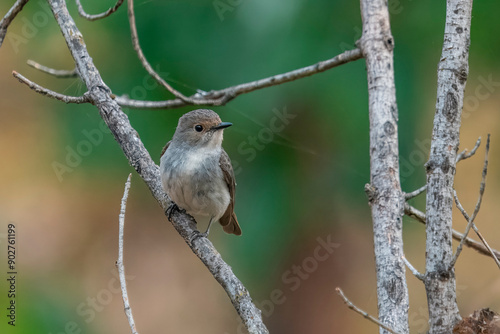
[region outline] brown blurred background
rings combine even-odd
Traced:
[[[234,163],[238,181],[236,210],[244,232],[242,238],[224,234],[219,227],[214,227],[209,237],[264,311],[266,323],[272,333],[344,333],[377,332],[378,328],[346,308],[334,291],[338,285],[358,306],[375,315],[377,302],[370,211],[362,188],[369,180],[367,96],[365,62],[361,60],[309,78],[245,95],[215,110],[234,126],[225,132],[224,146]],[[117,257],[118,211],[126,177],[132,170],[111,135],[101,130],[98,112],[92,105],[68,105],[39,96],[11,76],[12,69],[47,87],[69,95],[82,95],[86,88],[76,79],[57,79],[26,66],[27,58],[58,69],[73,69],[73,63],[61,35],[44,1],[32,0],[14,22],[0,51],[0,215],[1,269],[6,274],[5,241],[8,223],[16,224],[18,255],[17,327],[6,325],[6,279],[0,282],[1,333],[124,333],[129,332],[114,267]],[[285,5],[276,1],[220,1],[136,1],[137,22],[143,50],[151,63],[169,82],[186,94],[194,94],[196,87],[205,90],[221,88],[302,67],[331,57],[353,46],[361,27],[358,2],[292,0]],[[139,333],[240,333],[238,317],[227,296],[171,226],[139,177],[134,172],[126,216],[125,261],[130,299]],[[412,191],[425,183],[424,169],[434,113],[437,64],[441,50],[445,11],[444,2],[391,0],[392,28],[396,43],[395,65],[400,124],[401,177],[404,191]],[[500,23],[494,16],[500,9],[499,2],[476,2],[473,14],[471,52],[460,148],[472,148],[478,136],[492,135],[488,179],[483,205],[476,222],[493,247],[500,249],[497,199],[500,195],[500,131],[499,116],[500,94],[499,45],[496,38]],[[132,98],[157,100],[171,98],[148,78],[131,47],[125,7],[105,20],[91,23],[79,18],[71,0],[69,6],[101,75],[116,95],[127,94]],[[458,301],[462,316],[485,306],[500,312],[500,278],[493,260],[466,248],[456,265]],[[156,162],[163,145],[171,138],[180,115],[194,108],[161,111],[125,110]],[[476,157],[459,163],[455,186],[466,209],[472,211],[477,197],[484,154],[484,142]],[[404,218],[405,253],[414,266],[424,272],[425,238],[423,225]],[[411,304],[410,323],[412,332],[421,333],[428,328],[424,285],[408,273]],[[89,13],[105,11],[114,2],[82,1]],[[457,210],[454,222],[455,229],[463,231],[466,223]],[[272,123],[283,124],[283,130],[268,135]],[[423,195],[411,202],[423,211],[425,203]],[[12,0],[0,3],[1,17],[10,7]],[[318,251],[329,239],[335,246]],[[292,116],[286,121],[277,117],[285,113]]]

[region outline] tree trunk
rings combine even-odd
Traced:
[[[460,318],[458,307],[456,301],[456,285],[454,268],[449,265],[453,257],[452,238],[452,223],[453,189],[457,152],[459,143],[459,134],[465,86],[468,73],[468,52],[470,41],[470,28],[472,1],[468,0],[448,0],[446,22],[442,53],[438,68],[438,88],[430,157],[426,165],[427,179],[426,215],[427,219],[426,265],[425,284],[428,299],[430,334],[451,333],[454,325]]]
[[[402,221],[404,206],[404,199],[399,182],[398,127],[397,123],[398,115],[395,92],[393,64],[393,54],[394,42],[390,29],[389,14],[386,0],[361,0],[361,7],[363,26],[363,34],[358,44],[361,49],[366,60],[369,96],[371,184],[366,186],[372,213],[374,236],[374,242],[377,278],[377,287],[379,320],[400,333],[408,333],[408,316],[409,300],[405,274],[405,266],[402,258],[403,254]],[[382,327],[380,333],[388,333]]]

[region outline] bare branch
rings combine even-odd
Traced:
[[[87,14],[84,10],[80,2],[80,0],[75,0],[78,8],[79,15],[84,18],[90,21],[94,21],[100,19],[105,18],[109,16],[117,10],[122,4],[124,0],[118,0],[117,3],[106,11],[102,13],[93,15]]]
[[[242,94],[249,93],[256,90],[281,84],[299,79],[329,70],[335,67],[363,58],[362,52],[358,49],[346,51],[332,58],[309,66],[258,80],[229,87],[219,90],[211,91],[204,94],[196,93],[188,98],[198,100],[201,104],[210,105],[209,102],[224,96],[230,96],[234,98]],[[168,109],[182,107],[191,104],[179,99],[168,100],[162,101],[146,101],[132,100],[125,96],[119,96],[115,99],[122,107],[142,109]]]
[[[406,203],[405,206],[405,214],[410,217],[411,217],[425,225],[426,223],[426,219],[425,214],[414,207]],[[465,244],[466,246],[475,250],[479,253],[486,256],[492,256],[491,252],[481,243],[472,239],[468,237],[465,240]],[[460,241],[464,238],[464,234],[461,233],[455,230],[452,230],[452,236],[454,240]],[[500,259],[500,251],[492,249],[494,256],[498,259]]]
[[[467,237],[470,230],[479,211],[482,201],[483,195],[484,195],[486,179],[488,163],[488,155],[489,151],[490,137],[488,133],[487,143],[486,144],[485,159],[482,174],[482,179],[480,185],[479,194],[477,202],[472,216],[467,219],[468,223],[466,229],[464,233],[464,238],[460,242],[450,265],[450,266],[454,266],[462,250],[465,238]],[[456,190],[454,190],[454,198],[456,203],[460,210],[465,217],[467,214],[459,202]],[[476,145],[477,148],[480,142],[480,138]],[[495,259],[497,257],[493,256]]]
[[[37,84],[31,81],[14,70],[12,73],[14,77],[18,79],[21,83],[25,84],[30,88],[36,92],[47,97],[65,102],[66,103],[74,103],[76,104],[91,103],[91,101],[87,95],[85,95],[78,97],[70,96],[61,94],[48,89]]]
[[[405,200],[408,200],[413,198],[416,197],[422,193],[427,189],[427,185],[425,185],[420,188],[414,191],[409,193],[405,193]]]
[[[132,174],[130,173],[128,177],[125,185],[123,197],[121,201],[121,207],[119,217],[119,246],[118,259],[116,265],[118,270],[124,305],[124,310],[128,320],[131,330],[133,334],[137,334],[135,323],[129,301],[126,283],[126,279],[125,272],[123,256],[124,242],[124,231],[125,215],[126,207],[129,191],[131,184],[131,178]]]
[[[477,227],[473,221],[471,221],[469,216],[461,204],[455,191],[455,202],[457,206],[457,207],[461,212],[466,220],[470,221],[472,227],[488,251],[495,261],[498,267],[500,268],[500,262],[498,256],[498,252],[490,247],[486,240],[485,239],[479,231]]]
[[[365,311],[359,308],[350,301],[339,287],[338,287],[335,289],[337,293],[343,300],[349,309],[350,309],[356,312],[361,315],[365,318],[374,323],[393,334],[400,334],[389,327],[380,322],[379,320],[369,314]]]
[[[467,159],[471,157],[475,154],[481,143],[481,137],[479,137],[473,149],[469,152],[467,152],[467,149],[463,150],[462,152],[457,155],[456,162],[458,163],[459,161]]]
[[[87,87],[89,98],[98,109],[100,114],[123,151],[130,164],[137,172],[145,182],[165,213],[172,202],[165,193],[161,185],[159,169],[152,159],[141,140],[137,132],[131,125],[127,116],[112,97],[109,89],[103,81],[88,52],[83,37],[69,13],[64,0],[48,0],[48,1],[76,64],[77,70]],[[198,234],[194,220],[188,215],[177,211],[172,214],[172,224],[195,254],[200,259],[220,285],[223,287],[250,334],[262,334],[269,333],[262,320],[261,312],[254,304],[248,291],[232,271],[231,267],[226,263],[210,241],[204,237],[192,237]]]
[[[418,271],[406,258],[404,255],[402,258],[406,265],[410,270],[416,278],[424,282],[425,276]]]
[[[45,73],[61,78],[73,78],[78,77],[78,73],[76,72],[76,68],[72,70],[56,70],[40,64],[32,60],[27,60],[27,64],[32,67]]]
[[[7,31],[8,28],[10,24],[16,16],[22,9],[24,6],[29,0],[17,0],[11,8],[2,19],[0,22],[0,46],[1,46],[6,35]]]

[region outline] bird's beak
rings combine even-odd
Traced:
[[[232,123],[228,122],[221,122],[221,123],[211,128],[211,130],[214,130],[215,131],[223,129],[228,127],[232,125]]]

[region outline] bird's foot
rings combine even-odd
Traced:
[[[183,209],[180,209],[177,205],[176,203],[172,202],[170,206],[167,208],[166,212],[168,215],[168,220],[171,221],[172,217],[172,215],[174,212],[175,211],[183,213],[187,212]]]
[[[205,233],[202,233],[197,230],[196,230],[192,232],[190,236],[190,241],[191,245],[196,239],[203,237],[208,237],[208,233],[204,232]]]

